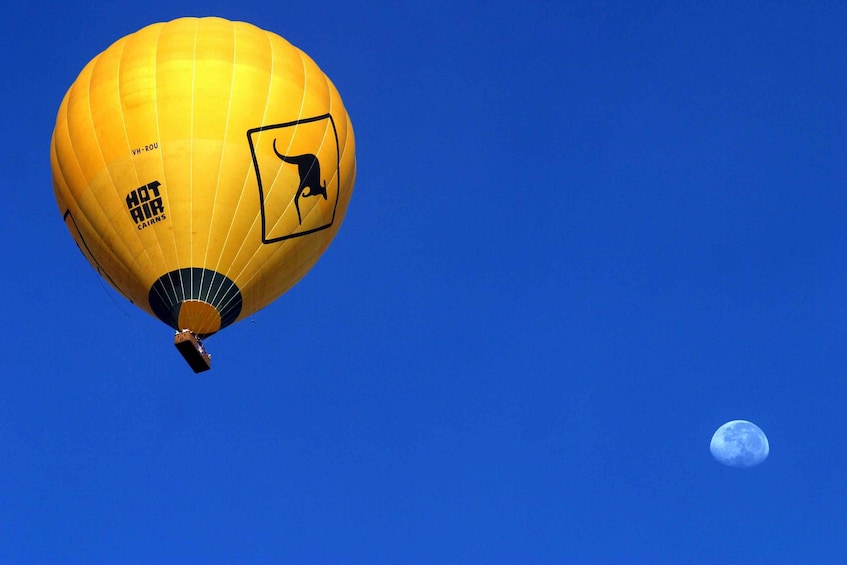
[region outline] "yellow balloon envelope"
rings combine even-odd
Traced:
[[[51,145],[51,162],[55,197],[68,229],[86,258],[109,283],[133,303],[175,329],[208,336],[268,305],[304,276],[331,242],[343,219],[353,189],[356,167],[353,128],[335,86],[309,57],[281,37],[246,23],[214,18],[185,18],[151,25],[121,39],[89,62],[69,89],[60,106]]]

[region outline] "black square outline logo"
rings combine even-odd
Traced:
[[[340,170],[340,154],[337,130],[331,114],[326,114],[279,124],[267,125],[247,130],[247,136],[257,180],[260,206],[262,244],[274,243],[297,237],[308,235],[331,227],[334,223],[340,192],[341,183]],[[336,192],[332,215],[328,222],[320,226],[303,231],[299,231],[286,235],[271,238],[267,238],[267,230],[264,189],[255,150],[254,135],[264,131],[292,127],[302,124],[317,122],[323,120],[329,120],[335,141],[336,157]]]

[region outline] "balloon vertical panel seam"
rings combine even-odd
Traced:
[[[232,104],[235,87],[235,81],[237,65],[237,31],[235,26],[232,22],[228,22],[231,33],[232,45],[231,58],[230,65],[231,69],[229,83],[229,92],[227,104],[226,116],[224,122],[224,128],[223,139],[225,140],[231,125],[232,111]],[[203,261],[204,266],[208,264],[210,246],[213,231],[213,227],[216,217],[216,209],[219,205],[219,194],[221,187],[221,177],[223,169],[224,157],[227,148],[227,144],[223,143],[221,149],[218,165],[218,174],[211,208],[209,224]],[[216,270],[219,264],[222,252],[219,252],[216,264]],[[215,290],[214,300],[216,298],[221,288]]]
[[[64,108],[64,114],[65,134],[67,145],[67,152],[73,157],[73,161],[76,165],[81,175],[86,176],[87,172],[83,166],[78,154],[76,146],[73,139],[75,135],[79,138],[80,132],[73,133],[71,128],[72,122],[69,117],[71,110],[70,95],[77,83],[76,81],[69,90]],[[96,129],[94,128],[90,97],[90,84],[94,66],[96,59],[91,61],[86,68],[89,69],[88,84],[84,91],[87,104],[81,105],[87,109],[87,117],[86,124],[92,128],[89,136],[92,132],[96,140]],[[128,274],[131,272],[124,259],[109,246],[104,235],[95,232],[93,235],[97,235],[104,252],[107,250],[112,252],[110,259],[118,267]],[[89,187],[82,191],[80,197],[76,197],[68,185],[68,195],[78,211],[89,223],[93,225],[90,215],[81,207],[80,201],[86,191],[91,192]],[[58,146],[57,147],[57,164],[59,168],[59,173],[63,179],[66,178],[62,170],[63,166],[62,163],[64,159],[59,155]],[[86,245],[89,255],[94,261],[101,272],[105,273],[106,271],[96,259],[93,251]],[[92,194],[91,199],[104,218],[105,212],[96,197]],[[74,219],[74,224],[81,237],[82,232]],[[58,145],[58,137],[56,137],[54,142]],[[110,276],[109,280],[114,284],[114,280]],[[118,284],[114,288],[121,288]],[[76,88],[83,88],[81,85]],[[115,240],[120,240],[116,236]]]
[[[234,209],[234,215],[237,215],[247,193],[247,189],[250,176],[249,165],[245,172],[245,176],[242,185],[242,189],[239,193],[238,199]],[[234,223],[230,223],[223,244],[221,245],[222,251],[219,255],[216,263],[215,270],[219,270],[220,264],[224,254],[223,250],[228,247]],[[265,105],[262,114],[263,121],[267,115],[270,102],[270,92],[273,84],[272,77],[273,73],[268,74],[267,90],[267,94],[265,98]],[[273,61],[273,51],[271,35],[264,31],[264,36],[268,43],[269,50],[271,61]],[[234,255],[235,259],[239,256],[244,246],[246,239],[242,239],[238,249]],[[234,27],[235,33],[235,40],[234,47],[237,53],[238,39],[237,26]],[[237,65],[234,57],[233,68],[234,73]],[[242,273],[239,273],[233,280],[238,279]]]
[[[155,117],[156,133],[156,139],[161,141],[161,125],[159,111],[159,64],[160,44],[164,28],[164,24],[158,27],[152,54],[153,70],[151,74],[153,78],[153,91],[152,95],[153,115]],[[162,182],[168,186],[167,182],[164,151],[158,152],[160,170],[161,168]],[[173,256],[179,264],[179,246],[172,235],[169,239],[173,247]],[[167,201],[168,208],[172,209],[171,197],[170,190],[166,190],[164,196]],[[164,242],[157,236],[163,255],[164,253]],[[172,289],[176,292],[175,285]]]
[[[126,112],[124,108],[124,98],[122,92],[122,87],[125,70],[125,56],[129,44],[138,37],[134,34],[125,38],[120,42],[121,48],[121,52],[118,58],[115,81],[117,89],[117,108],[120,115],[124,137],[127,148],[131,150],[131,145],[129,133],[127,127]],[[151,264],[154,264],[155,259],[150,253],[147,246],[143,241],[140,232],[137,232],[141,254],[136,254],[131,264],[132,269],[137,269],[139,260],[142,255],[146,257],[147,261]],[[132,170],[135,177],[135,185],[138,186],[145,184],[141,179],[137,168],[134,161],[132,165]],[[159,240],[158,236],[153,236],[160,249],[161,255],[163,255],[161,242]],[[121,201],[121,194],[116,184],[115,187],[116,195]]]

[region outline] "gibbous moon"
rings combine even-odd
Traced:
[[[754,424],[745,420],[734,420],[721,425],[711,438],[710,451],[716,460],[728,466],[735,467],[751,467],[759,464],[765,460],[769,453],[769,442],[762,430]]]

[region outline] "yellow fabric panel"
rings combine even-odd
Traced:
[[[65,218],[67,225],[71,220],[75,228],[68,227],[77,244],[89,260],[105,272],[107,280],[114,283],[121,292],[128,296],[127,289],[132,283],[120,253],[127,245],[111,226],[106,212],[92,190],[92,186],[102,186],[106,171],[100,151],[79,151],[80,147],[89,146],[95,131],[91,112],[88,87],[95,62],[91,61],[84,69],[63,100],[54,132],[51,159],[56,197],[63,215],[68,210],[71,214],[70,218]],[[86,241],[81,240],[80,233],[87,234]]]
[[[123,124],[127,141],[126,151],[119,163],[120,167],[135,170],[135,189],[154,180],[163,178],[163,160],[158,147],[159,136],[158,120],[150,118],[157,115],[156,96],[156,76],[149,70],[156,67],[156,50],[149,47],[157,44],[162,26],[151,26],[124,38],[117,87],[121,96]],[[131,268],[135,275],[147,284],[146,277],[140,274],[160,271],[176,261],[176,249],[172,237],[159,230],[136,230],[143,251],[133,256]],[[164,192],[163,197],[165,210],[169,208],[168,193]],[[122,203],[122,215],[126,211]]]
[[[60,105],[51,147],[54,192],[65,222],[87,259],[132,302],[154,315],[148,296],[155,281],[167,280],[174,291],[179,277],[167,278],[168,273],[189,269],[217,272],[236,286],[244,303],[239,319],[270,303],[296,283],[311,268],[329,244],[343,220],[355,178],[355,146],[349,117],[333,84],[307,55],[278,36],[246,23],[214,18],[186,18],[152,25],[119,40],[85,66]],[[221,326],[221,313],[196,298],[184,300],[178,318],[211,334]],[[203,284],[192,279],[186,289]]]
[[[198,334],[203,335],[215,333],[221,328],[221,318],[218,312],[207,303],[195,300],[188,300],[184,304],[180,311],[179,318],[179,326],[186,328],[192,328]]]

